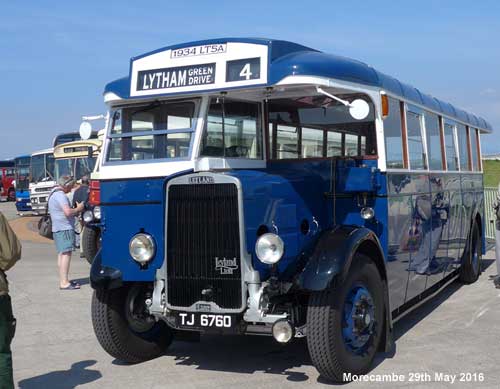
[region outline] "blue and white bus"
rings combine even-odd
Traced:
[[[56,185],[55,176],[54,148],[50,148],[34,152],[31,156],[29,192],[30,192],[30,200],[32,211],[37,214],[45,214],[47,210],[47,203],[50,192]]]
[[[98,339],[106,352],[123,361],[138,362],[160,355],[180,331],[272,335],[278,342],[289,342],[295,337],[306,337],[312,362],[325,379],[343,380],[343,373],[362,374],[369,370],[377,350],[390,350],[394,323],[405,313],[455,279],[471,284],[479,277],[485,245],[480,135],[493,130],[485,120],[423,93],[356,60],[327,54],[298,44],[278,40],[230,38],[188,43],[166,47],[131,59],[129,76],[107,84],[103,97],[110,110],[98,181],[90,196],[100,202],[102,245],[91,270],[93,325]]]
[[[23,155],[15,158],[15,169],[16,175],[15,179],[16,187],[16,208],[19,213],[24,212],[31,211],[31,207],[29,191],[30,173],[31,155]]]

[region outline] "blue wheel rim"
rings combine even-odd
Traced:
[[[344,303],[343,314],[342,337],[347,349],[353,353],[359,355],[364,354],[370,345],[374,333],[375,319],[375,307],[373,298],[368,290],[362,285],[353,285],[347,295]]]

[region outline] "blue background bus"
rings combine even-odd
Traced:
[[[31,155],[24,155],[15,158],[16,180],[16,208],[18,212],[24,212],[31,211],[31,207],[29,191],[30,173]]]

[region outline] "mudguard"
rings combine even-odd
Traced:
[[[353,256],[357,249],[364,241],[369,240],[376,244],[380,251],[380,256],[384,252],[381,250],[379,241],[375,234],[367,228],[354,226],[341,226],[329,231],[325,231],[319,240],[308,262],[299,279],[299,283],[302,288],[311,291],[320,291],[329,287],[333,279],[339,274],[342,280],[348,273],[352,260]],[[385,279],[385,274],[382,274],[382,278]]]
[[[92,263],[90,273],[90,284],[93,289],[112,289],[121,287],[123,284],[122,278],[122,274],[120,270],[102,265],[101,248],[97,253]]]
[[[341,282],[347,275],[350,269],[354,255],[361,244],[367,240],[372,241],[379,250],[378,254],[380,258],[384,258],[380,243],[376,235],[370,230],[364,227],[350,226],[341,226],[329,231],[325,231],[320,238],[308,262],[299,279],[299,285],[304,289],[313,292],[318,292],[330,287],[333,281]],[[392,320],[390,308],[387,278],[384,261],[381,277],[383,279],[384,291],[385,317],[385,329],[380,347],[384,352],[390,352],[394,350],[394,345],[392,333]]]

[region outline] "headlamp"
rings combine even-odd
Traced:
[[[142,265],[146,263],[152,259],[155,253],[155,244],[153,238],[148,234],[143,233],[139,233],[134,236],[130,241],[129,246],[129,250],[130,254],[134,260]]]
[[[284,253],[284,244],[282,240],[278,235],[271,233],[267,233],[260,236],[257,241],[255,248],[256,254],[260,261],[266,264],[272,265],[277,263],[282,257]]]

